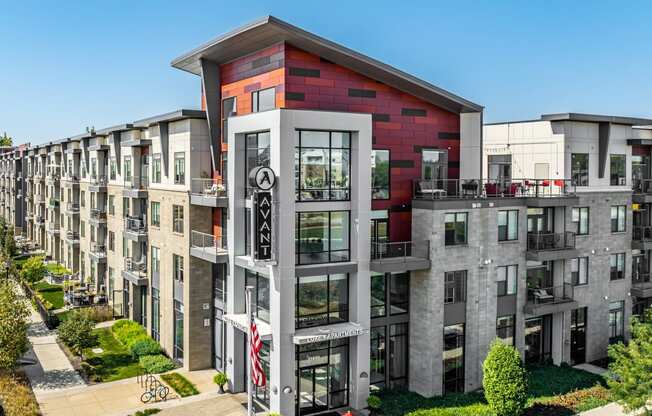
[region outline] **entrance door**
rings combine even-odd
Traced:
[[[377,258],[387,253],[388,231],[388,218],[375,218],[371,220],[371,226],[372,258]]]
[[[300,385],[299,410],[300,415],[308,414],[328,409],[328,365],[321,365],[319,366],[309,367],[300,369],[299,380]]]
[[[551,327],[552,315],[547,315],[525,320],[525,362],[528,364],[538,364],[546,362],[551,356],[551,348],[552,344],[551,333]]]
[[[572,365],[584,363],[586,359],[586,319],[587,307],[579,308],[571,311],[571,361]]]

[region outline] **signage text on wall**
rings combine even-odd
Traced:
[[[276,177],[274,172],[271,168],[262,166],[252,169],[249,175],[249,179],[250,185],[256,188],[253,198],[253,240],[254,244],[253,251],[253,258],[257,261],[269,261],[273,260],[272,251],[272,244],[273,240],[272,230],[273,226],[272,221],[272,193],[271,191],[275,184]]]

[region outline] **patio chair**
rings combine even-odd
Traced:
[[[554,300],[554,296],[549,294],[546,289],[535,289],[533,293],[534,293],[535,300],[539,303],[546,303],[551,302]]]
[[[419,181],[419,189],[420,193],[425,195],[429,195],[434,198],[435,197],[444,197],[447,195],[447,191],[443,189],[440,189],[436,187],[433,181]]]

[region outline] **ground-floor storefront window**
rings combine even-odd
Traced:
[[[297,397],[296,395],[297,414],[302,415],[347,406],[349,401],[349,343],[347,338],[336,340],[313,343],[296,347],[296,353]]]
[[[443,363],[443,387],[444,393],[464,392],[464,370],[465,324],[456,324],[444,327],[444,340]]]

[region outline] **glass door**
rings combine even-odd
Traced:
[[[571,364],[574,365],[584,363],[586,359],[586,315],[587,307],[579,308],[571,311]]]
[[[388,218],[375,218],[371,220],[371,228],[372,254],[372,258],[377,258],[386,254],[388,246],[387,247],[388,237]]]
[[[299,381],[300,385],[299,408],[300,415],[313,413],[324,410],[328,408],[328,365],[321,365],[319,366],[310,367],[300,369],[300,377]]]

